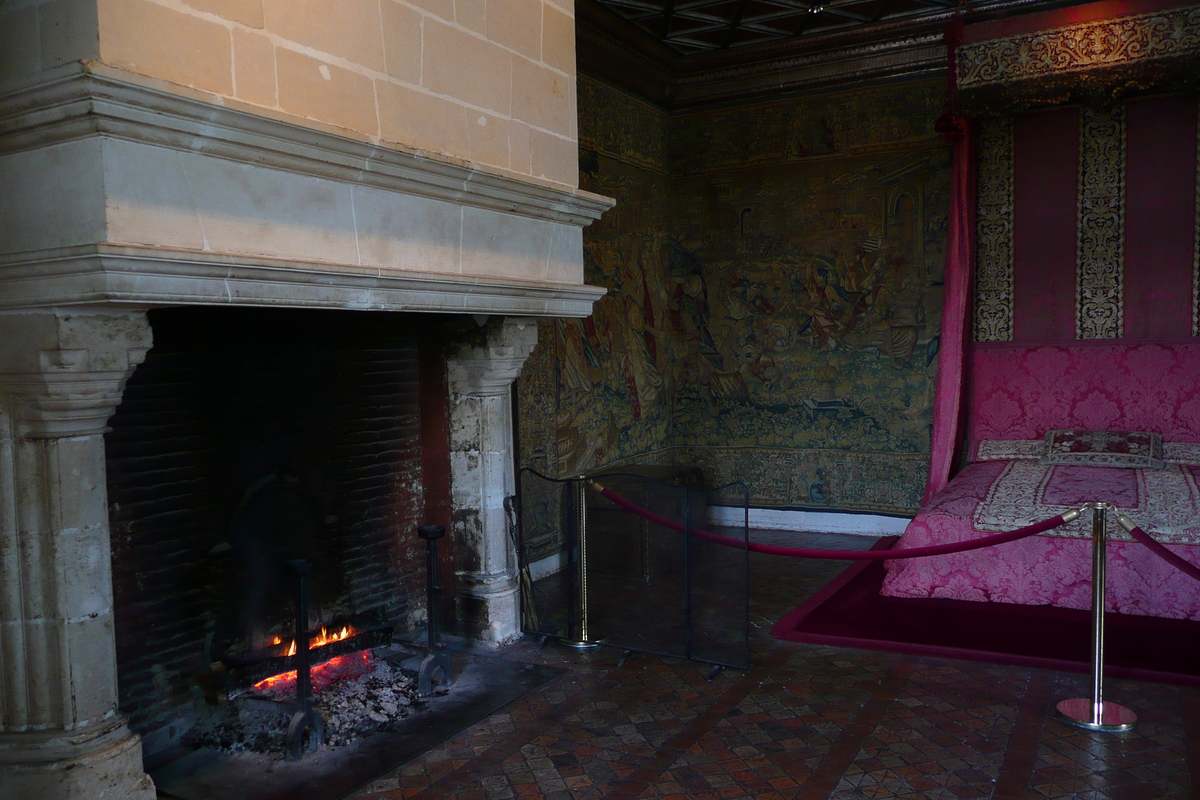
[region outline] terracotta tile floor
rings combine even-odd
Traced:
[[[747,672],[725,671],[709,683],[707,666],[638,654],[618,669],[619,651],[607,648],[581,652],[525,640],[502,651],[510,659],[563,665],[569,671],[350,797],[356,800],[453,798],[457,800],[635,798],[771,799],[864,798],[1081,798],[1105,800],[1200,797],[1200,744],[1200,690],[1131,681],[1108,681],[1105,695],[1134,709],[1141,719],[1134,731],[1124,734],[1088,733],[1055,720],[1054,702],[1088,693],[1087,676],[979,663],[778,642],[769,636],[771,624],[843,569],[846,562],[815,562],[752,554],[752,666]],[[872,540],[859,537],[756,533],[756,540],[844,549],[869,547]]]

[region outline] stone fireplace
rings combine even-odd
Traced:
[[[0,449],[0,796],[18,798],[153,798],[155,789],[142,767],[142,743],[121,714],[113,582],[115,558],[120,591],[154,578],[118,560],[132,554],[119,535],[127,511],[110,507],[107,484],[128,474],[124,416],[107,432],[130,379],[153,351],[159,331],[174,347],[188,323],[188,306],[266,316],[244,330],[270,325],[271,313],[307,313],[305,325],[353,326],[344,315],[389,318],[441,353],[418,361],[420,406],[444,409],[403,434],[420,450],[408,463],[395,531],[415,521],[447,524],[451,531],[460,631],[485,644],[501,645],[519,634],[517,590],[503,504],[513,485],[510,386],[535,343],[538,317],[585,317],[603,290],[583,285],[581,230],[612,204],[575,188],[574,65],[570,6],[533,2],[527,20],[539,41],[414,4],[375,3],[375,23],[359,26],[347,47],[350,11],[307,1],[300,10],[267,1],[178,3],[118,0],[96,3],[34,2],[0,14],[0,144]],[[394,44],[397,36],[415,44],[423,65],[415,72],[370,55],[373,40]],[[476,50],[489,56],[477,68],[508,75],[508,95],[478,93],[482,73],[450,74]],[[423,602],[394,593],[380,603],[400,619],[423,616]],[[257,479],[310,480],[268,465]],[[414,579],[387,569],[361,586]]]

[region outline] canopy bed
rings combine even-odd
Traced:
[[[1192,564],[1200,564],[1200,342],[1163,343],[1075,342],[1055,345],[1000,343],[976,344],[968,359],[969,389],[966,396],[967,464],[945,487],[925,503],[895,547],[899,549],[975,539],[1027,525],[1095,500],[1111,503]],[[957,554],[889,562],[881,593],[892,597],[941,598],[1081,608],[1090,606],[1091,567],[1090,514],[1047,533],[1003,545]],[[1110,516],[1107,609],[1118,613],[1200,620],[1200,583],[1181,573],[1128,536]]]

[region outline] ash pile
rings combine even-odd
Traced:
[[[321,687],[313,696],[313,706],[325,719],[325,744],[337,746],[345,745],[382,730],[387,730],[422,706],[418,696],[417,673],[376,657],[362,670],[349,673]],[[243,694],[221,708],[209,719],[197,725],[188,736],[186,744],[194,748],[214,748],[230,754],[249,752],[284,758],[288,750],[288,729],[295,706],[295,680]]]

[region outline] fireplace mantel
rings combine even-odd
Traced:
[[[208,253],[165,248],[100,243],[0,256],[0,310],[72,306],[127,306],[230,305],[483,314],[547,317],[583,317],[591,314],[591,306],[606,290],[592,286],[326,264],[309,261]]]
[[[125,305],[233,304],[583,317],[605,290],[583,284],[582,229],[614,204],[611,198],[482,167],[463,160],[384,143],[342,129],[305,122],[87,61],[59,67],[29,85],[10,85],[0,96],[0,179],[9,190],[0,202],[0,308],[46,307],[64,303]]]

